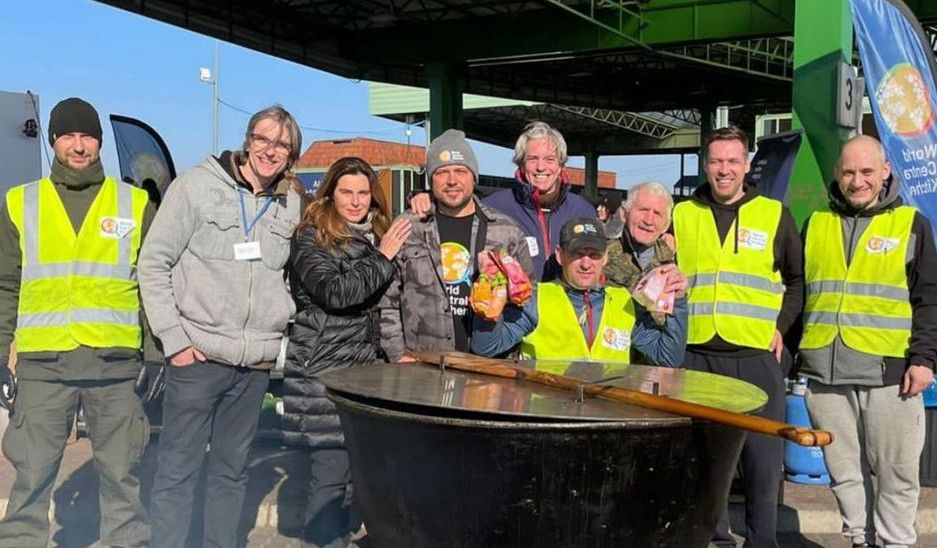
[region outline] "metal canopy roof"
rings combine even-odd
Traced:
[[[531,106],[509,106],[464,113],[465,130],[473,137],[502,145],[512,144],[520,124],[533,117],[545,119],[563,131],[573,151],[592,150],[601,154],[660,151],[662,139],[674,138],[698,120],[696,109],[727,105],[744,107],[733,111],[733,121],[748,128],[756,113],[790,110],[795,0],[167,0],[97,0],[104,3],[275,56],[351,78],[427,87],[427,65],[453,62],[461,68],[465,93],[549,103]],[[924,22],[937,22],[937,1],[905,0]],[[647,113],[670,112],[678,116]]]
[[[428,0],[98,0],[111,5],[250,48],[348,77],[426,87],[426,64],[453,61],[464,69],[464,92],[544,102],[631,111],[654,111],[726,104],[787,104],[790,99],[789,50],[776,62],[770,59],[773,46],[765,37],[793,35],[793,0],[594,0],[588,1]],[[764,57],[752,64],[753,56]]]

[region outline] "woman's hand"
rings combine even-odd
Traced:
[[[408,238],[412,230],[411,222],[407,218],[400,217],[392,223],[380,241],[379,250],[388,260],[392,260],[400,250],[403,244]]]

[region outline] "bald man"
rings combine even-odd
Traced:
[[[859,136],[845,143],[836,167],[836,180],[829,188],[829,208],[813,213],[804,229],[805,249],[806,300],[803,337],[800,348],[801,374],[810,379],[805,401],[815,427],[833,432],[836,442],[823,449],[844,524],[843,533],[856,546],[873,546],[878,535],[885,546],[912,546],[916,540],[914,525],[919,493],[919,460],[925,439],[922,391],[931,383],[937,351],[937,256],[930,223],[922,213],[903,203],[881,144],[873,137]]]

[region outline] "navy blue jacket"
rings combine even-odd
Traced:
[[[544,231],[541,225],[538,208],[534,203],[533,192],[534,186],[516,179],[511,189],[507,189],[494,193],[482,200],[484,204],[500,211],[517,223],[527,239],[533,261],[535,281],[551,281],[559,278],[560,268],[554,255],[555,248],[559,241],[560,229],[569,220],[582,217],[596,218],[596,210],[589,202],[580,196],[570,192],[569,183],[561,183],[560,195],[551,212],[543,214],[548,234],[549,246],[544,236]]]

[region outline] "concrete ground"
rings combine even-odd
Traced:
[[[306,484],[308,473],[302,453],[282,448],[275,443],[263,442],[255,445],[250,462],[250,478],[246,503],[240,522],[241,537],[248,547],[298,547],[304,498],[301,488]],[[90,444],[87,439],[80,439],[68,446],[53,496],[54,504],[52,512],[54,522],[53,545],[78,548],[96,546],[98,517],[97,498],[97,479],[91,460]],[[784,503],[779,510],[780,543],[782,547],[848,547],[848,543],[838,534],[840,523],[834,499],[827,486],[808,486],[785,483]],[[937,546],[937,488],[923,488],[917,520],[920,546]],[[7,495],[13,480],[13,469],[0,455],[0,513],[5,511]],[[158,441],[155,437],[145,456],[141,471],[145,492],[149,487],[155,463],[155,452]],[[731,510],[733,525],[742,529],[741,505],[734,496]]]

